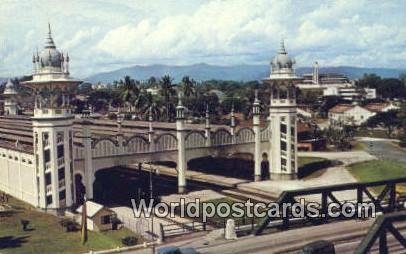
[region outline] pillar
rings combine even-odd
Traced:
[[[89,199],[93,199],[93,188],[94,176],[92,158],[91,135],[90,126],[91,122],[87,121],[86,121],[82,123],[83,128],[82,131],[82,135],[84,150],[84,173],[85,179],[83,179],[86,189],[86,198]]]
[[[207,103],[206,107],[205,118],[205,132],[206,142],[206,146],[209,147],[211,146],[211,129],[210,122],[209,107]]]
[[[258,98],[258,92],[256,89],[255,94],[255,98],[253,106],[253,121],[254,141],[255,141],[254,146],[254,177],[255,181],[260,181],[261,179],[261,148],[261,139],[260,134],[261,136],[260,123],[260,102]]]
[[[178,105],[176,108],[176,131],[177,137],[178,159],[177,163],[178,177],[178,192],[183,194],[186,190],[186,180],[185,175],[187,167],[186,157],[185,144],[185,128],[184,123],[185,119],[184,112],[184,108],[182,104],[181,98],[179,95],[179,100]]]

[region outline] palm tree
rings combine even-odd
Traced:
[[[161,91],[161,95],[163,96],[165,105],[166,105],[166,117],[169,122],[170,114],[170,98],[176,94],[176,92],[172,83],[173,79],[168,75],[166,75],[162,77],[160,81]]]
[[[184,76],[182,79],[183,93],[186,97],[190,97],[191,95],[195,95],[195,80],[189,78],[191,77],[188,76]]]
[[[125,76],[124,81],[120,80],[121,90],[121,97],[124,103],[129,106],[129,111],[132,112],[132,109],[131,104],[135,101],[139,94],[139,90],[134,79],[132,79],[128,76]]]

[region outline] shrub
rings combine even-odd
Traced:
[[[107,117],[108,117],[109,120],[116,120],[117,119],[117,115],[114,113],[109,113]]]
[[[137,238],[133,236],[127,236],[123,238],[122,239],[122,244],[126,246],[132,246],[137,244]]]
[[[60,221],[60,225],[65,228],[66,232],[73,232],[78,230],[78,224],[72,220],[70,219],[63,219]]]

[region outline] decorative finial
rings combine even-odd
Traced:
[[[51,26],[49,21],[48,24],[48,33],[51,37]]]
[[[255,89],[255,96],[254,103],[259,103],[258,94],[258,89]]]
[[[279,52],[281,54],[286,54],[286,52],[284,43],[284,39],[282,38],[280,43],[280,47]]]
[[[183,106],[182,102],[182,98],[183,96],[181,92],[178,92],[178,106],[182,107]]]

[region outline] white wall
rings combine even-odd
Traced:
[[[34,158],[32,154],[28,154],[8,149],[0,148],[0,190],[1,190],[15,197],[33,205],[37,206],[38,199],[35,168],[35,164]]]

